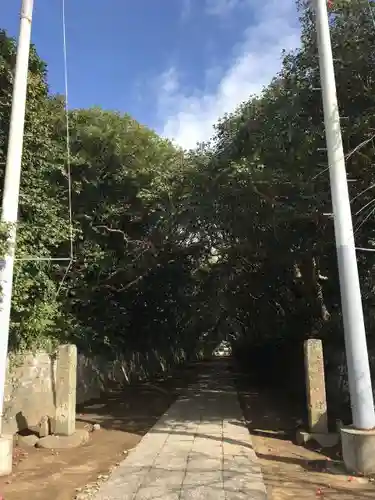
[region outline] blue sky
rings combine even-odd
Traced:
[[[280,66],[280,50],[295,48],[299,42],[299,29],[293,0],[66,0],[69,91],[70,107],[85,107],[97,105],[130,113],[135,118],[185,147],[193,147],[197,141],[206,140],[211,136],[213,123],[227,111],[231,111],[251,94],[259,92],[270,80]],[[48,63],[50,92],[63,92],[64,84],[62,26],[62,0],[35,0],[32,40],[42,58]],[[18,16],[21,0],[9,0],[0,4],[0,26],[14,36],[18,33]]]

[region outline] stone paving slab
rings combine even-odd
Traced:
[[[251,437],[245,425],[235,389],[227,365],[223,363],[214,363],[203,373],[198,382],[189,388],[167,411],[127,457],[113,472],[107,482],[101,486],[93,500],[267,500],[266,490],[257,458],[252,446]]]

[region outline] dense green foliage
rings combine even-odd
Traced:
[[[282,70],[260,96],[253,97],[218,122],[212,142],[189,152],[182,152],[128,116],[96,109],[76,110],[70,114],[74,261],[69,268],[62,262],[17,261],[11,339],[13,348],[72,339],[85,349],[118,352],[126,348],[140,353],[151,346],[182,346],[192,353],[203,333],[229,335],[240,345],[262,343],[270,339],[305,338],[311,335],[341,337],[341,318],[332,217],[325,147],[317,55],[312,12],[301,5],[302,48],[284,56]],[[46,69],[33,48],[30,67],[17,257],[68,257],[70,251],[64,106],[62,99],[48,95]],[[375,76],[374,63],[375,31],[365,0],[337,7],[331,23],[345,149],[347,157],[357,245],[370,248],[375,240],[372,220],[374,176],[372,166],[374,136]],[[16,44],[1,32],[0,43],[0,162],[4,165]],[[366,316],[370,333],[372,326],[373,253],[359,253],[359,259]]]

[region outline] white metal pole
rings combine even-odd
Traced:
[[[327,5],[325,0],[315,0],[316,14],[316,27],[318,43],[321,85],[322,89],[325,130],[329,165],[335,234],[339,273],[342,309],[348,370],[349,387],[351,400],[353,424],[356,429],[371,429],[375,427],[375,412],[365,330],[361,295],[349,195],[346,172],[336,88]]]
[[[0,282],[1,286],[0,297],[0,437],[2,432],[2,422],[7,358],[9,334],[11,303],[14,261],[16,237],[16,227],[18,216],[19,193],[20,185],[26,100],[31,31],[33,7],[33,0],[22,0],[21,14],[15,73],[13,89],[9,136],[3,193],[1,222],[5,224],[10,228],[8,241],[9,245],[9,251],[0,262]]]

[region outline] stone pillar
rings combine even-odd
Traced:
[[[61,345],[58,350],[56,372],[56,381],[55,385],[56,401],[56,409],[54,431],[56,435],[69,436],[75,432],[76,406],[76,387],[77,355],[77,350],[75,345]]]
[[[306,377],[306,388],[308,409],[309,431],[316,433],[328,433],[327,409],[325,384],[324,363],[322,341],[318,339],[310,339],[304,342],[305,369]]]

